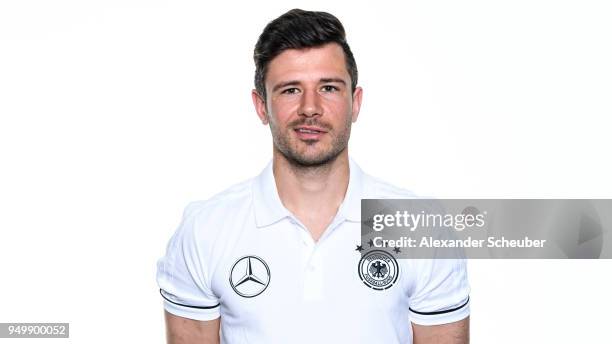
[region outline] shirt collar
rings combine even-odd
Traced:
[[[270,225],[279,221],[287,217],[293,217],[290,211],[285,208],[280,199],[273,174],[273,164],[271,160],[261,173],[254,179],[253,186],[253,194],[255,217],[257,227],[262,227]],[[340,220],[345,220],[353,222],[360,222],[361,212],[361,204],[364,176],[363,172],[359,166],[354,162],[352,158],[349,158],[349,183],[345,197],[337,213],[336,218]]]
[[[273,164],[271,160],[261,173],[254,179],[253,188],[253,196],[255,215],[255,219],[257,227],[261,227],[270,225],[286,217],[290,217],[292,215],[283,205],[279,197],[273,173]]]

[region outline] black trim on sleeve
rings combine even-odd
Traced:
[[[423,315],[435,315],[448,313],[456,311],[466,306],[469,302],[469,295],[467,299],[462,305],[455,308],[450,309],[446,310],[429,312],[422,312],[416,311],[411,308],[409,308],[410,311],[416,314]]]
[[[219,302],[217,305],[213,306],[194,306],[181,304],[173,301],[169,299],[163,294],[163,291],[160,287],[160,293],[163,298],[167,301],[173,304],[185,307],[200,309],[212,309],[220,306]]]

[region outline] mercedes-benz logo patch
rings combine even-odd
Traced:
[[[358,267],[359,276],[366,286],[376,290],[384,290],[389,288],[397,281],[399,274],[399,268],[396,259],[390,254],[381,250],[373,250],[364,255],[359,262]]]
[[[230,272],[229,282],[235,292],[240,296],[248,298],[254,297],[262,293],[267,287],[270,281],[270,271],[268,266],[263,259],[256,256],[245,256],[240,258],[234,263]]]

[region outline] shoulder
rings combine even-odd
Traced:
[[[415,200],[417,202],[410,203],[412,207],[417,207],[422,210],[434,212],[442,211],[444,208],[440,202],[434,197],[423,195],[419,195],[409,189],[393,184],[381,179],[362,172],[363,189],[362,194],[362,199],[405,199]]]
[[[363,177],[364,191],[364,198],[387,199],[392,199],[396,198],[399,199],[408,198],[412,199],[417,197],[413,192],[409,190],[392,184],[381,179],[364,173],[362,179]]]
[[[203,221],[212,221],[225,218],[231,214],[236,214],[252,205],[252,186],[255,178],[252,178],[236,184],[216,194],[210,198],[205,200],[198,200],[190,202],[185,208],[182,219],[200,222]]]

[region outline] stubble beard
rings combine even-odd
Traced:
[[[284,133],[271,121],[270,127],[273,138],[273,143],[276,150],[283,155],[288,162],[292,165],[299,168],[320,168],[329,165],[334,161],[346,150],[350,136],[351,126],[351,119],[349,115],[344,125],[339,131],[334,131],[331,126],[315,119],[299,120],[290,123]],[[299,125],[314,126],[323,128],[328,132],[323,135],[331,135],[331,144],[329,148],[323,148],[318,154],[308,154],[306,148],[300,151],[300,147],[305,145],[311,146],[323,144],[317,140],[302,140],[298,139],[293,136],[293,128]],[[294,137],[293,141],[289,138]]]

